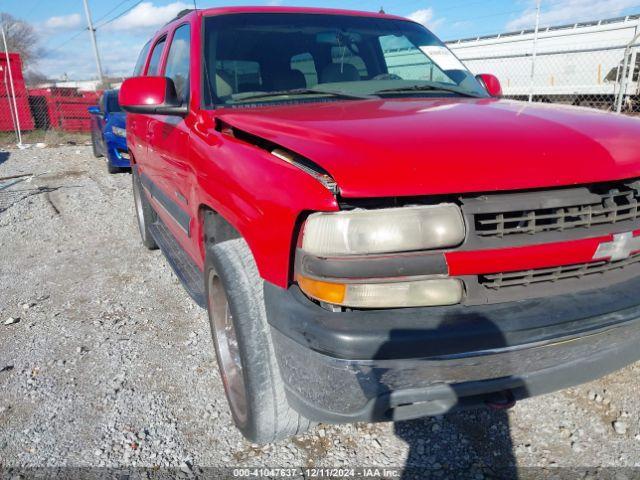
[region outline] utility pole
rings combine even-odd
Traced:
[[[95,34],[95,30],[93,26],[90,12],[87,0],[83,0],[86,17],[87,18],[88,28],[90,35],[94,52],[98,74],[98,77],[101,85],[103,85],[104,81],[99,53]]]
[[[531,75],[531,79],[529,99],[530,104],[533,100],[534,88],[537,51],[539,31],[540,22],[541,0],[537,0],[536,11],[536,21],[534,39],[532,60]]]

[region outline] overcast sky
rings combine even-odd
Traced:
[[[412,18],[424,24],[445,40],[488,34],[531,27],[535,19],[535,0],[435,0],[430,2],[414,0],[315,0],[274,0],[233,1],[197,0],[198,7],[251,4],[278,5],[317,6],[377,11],[382,5],[387,12]],[[69,78],[84,79],[95,77],[95,65],[81,0],[2,0],[0,9],[33,24],[40,34],[42,57],[36,69],[54,79],[66,74]],[[99,47],[105,72],[112,75],[126,75],[130,73],[140,48],[157,28],[183,9],[194,7],[192,2],[164,0],[89,0],[98,36]],[[612,17],[640,12],[640,0],[542,0],[542,25],[552,25]]]

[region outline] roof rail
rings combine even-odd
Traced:
[[[194,9],[183,9],[172,19],[165,24],[165,26],[171,23],[176,20],[177,20],[194,11]]]

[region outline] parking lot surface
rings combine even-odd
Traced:
[[[428,467],[444,477],[452,469],[467,468],[478,478],[529,467],[639,467],[640,459],[640,363],[590,384],[518,403],[510,412],[473,411],[395,424],[317,425],[308,434],[275,444],[259,446],[245,442],[233,426],[216,365],[206,313],[191,301],[161,254],[143,249],[134,219],[130,173],[108,175],[103,159],[94,159],[87,145],[0,151],[0,177],[30,174],[13,180],[0,180],[0,467],[89,466],[172,466],[187,472],[205,466],[333,466]]]

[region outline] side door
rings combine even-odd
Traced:
[[[98,113],[93,114],[92,122],[94,122],[94,126],[92,127],[94,130],[97,150],[104,155],[106,155],[106,149],[104,137],[105,115],[106,117],[105,106],[105,98],[108,92],[104,92],[100,97],[98,104]]]
[[[126,115],[127,147],[132,153],[137,163],[143,162],[146,151],[146,127],[147,121],[145,116],[137,114]],[[143,75],[147,62],[152,41],[148,41],[143,47],[138,57],[132,76],[135,77]]]
[[[193,217],[190,212],[192,209],[189,200],[191,196],[190,187],[193,174],[190,156],[189,114],[185,117],[170,115],[154,115],[149,117],[148,133],[149,137],[148,163],[153,165],[156,195],[154,199],[161,208],[157,210],[163,221],[186,251],[197,259],[196,247],[192,238],[192,225]],[[170,40],[162,74],[172,80],[176,89],[177,96],[183,105],[188,105],[190,97],[191,29],[191,25],[186,23],[176,27]]]
[[[152,193],[152,186],[159,182],[157,178],[159,174],[157,166],[153,154],[154,147],[151,143],[151,138],[149,130],[149,125],[153,116],[141,114],[129,114],[126,120],[127,135],[129,146],[134,156],[142,184],[149,193]],[[161,64],[165,51],[167,40],[166,33],[155,40],[150,50],[148,64],[146,68],[144,76],[156,76],[160,75]]]

